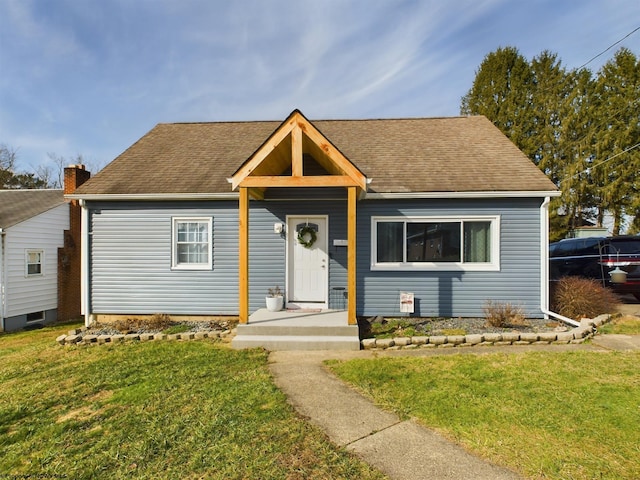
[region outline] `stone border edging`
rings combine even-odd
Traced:
[[[478,334],[445,336],[427,336],[403,337],[379,339],[371,338],[361,340],[361,348],[367,350],[392,350],[422,348],[445,348],[479,346],[531,345],[582,343],[593,336],[598,328],[612,319],[609,314],[604,314],[592,319],[582,319],[579,326],[565,332],[555,332],[525,333],[513,332]]]
[[[87,331],[87,327],[80,328],[71,330],[66,334],[62,334],[56,338],[56,342],[61,345],[84,345],[97,344],[118,343],[134,341],[182,340],[222,339],[224,339],[231,334],[231,330],[219,331],[210,331],[186,332],[173,334],[155,333],[127,334],[95,335],[90,334],[84,335],[80,334]]]
[[[365,350],[392,350],[422,348],[445,348],[479,346],[531,345],[583,343],[594,335],[599,327],[611,320],[611,315],[604,314],[592,319],[583,319],[580,326],[565,332],[522,333],[514,332],[461,335],[445,336],[428,336],[402,337],[379,339],[372,338],[360,340],[361,348]],[[224,339],[232,335],[232,330],[187,332],[173,334],[155,333],[96,335],[80,335],[88,330],[87,326],[70,331],[57,337],[56,342],[61,345],[83,345],[117,343],[136,341]]]

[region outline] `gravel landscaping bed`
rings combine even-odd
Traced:
[[[376,317],[365,320],[370,324],[378,323],[391,325],[400,324],[398,330],[386,336],[401,336],[406,327],[414,328],[416,335],[444,335],[456,330],[462,334],[477,334],[519,332],[524,333],[538,333],[558,331],[566,331],[572,327],[547,319],[526,319],[521,323],[500,327],[495,327],[488,324],[486,318],[423,318],[403,317],[389,318]]]
[[[88,335],[105,335],[128,334],[150,334],[161,333],[162,329],[145,326],[140,326],[139,328],[129,329],[125,331],[117,329],[107,324],[104,324],[86,329],[80,333],[81,336]],[[231,328],[228,322],[202,322],[194,321],[190,322],[187,321],[183,322],[174,322],[172,326],[184,326],[184,333],[189,332],[197,333],[198,332],[222,332]]]

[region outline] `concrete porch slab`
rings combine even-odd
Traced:
[[[307,325],[330,326],[341,326],[348,325],[348,315],[346,310],[329,310],[313,311],[304,309],[294,310],[283,310],[275,312],[271,312],[266,309],[259,309],[250,315],[247,325],[256,324],[263,324],[268,322],[273,325]]]
[[[285,310],[277,312],[271,312],[265,309],[261,309],[250,315],[248,323],[238,325],[236,334],[231,343],[232,347],[237,349],[261,347],[271,351],[284,350],[360,350],[359,331],[357,325],[348,325],[348,316],[346,311],[330,310],[313,311],[307,310]]]

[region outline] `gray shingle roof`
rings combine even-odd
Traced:
[[[321,120],[312,122],[337,148],[371,180],[368,190],[376,193],[556,191],[555,185],[509,140],[485,116],[468,117],[365,120]],[[79,195],[102,194],[150,194],[229,193],[231,188],[227,180],[263,143],[282,123],[275,121],[249,122],[175,123],[159,124],[75,192]]]
[[[5,229],[22,222],[58,206],[65,202],[62,190],[0,190],[0,227]]]

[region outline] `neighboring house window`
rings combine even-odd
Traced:
[[[26,314],[26,321],[28,322],[41,321],[45,319],[45,312],[43,311],[37,311],[39,312],[34,312]]]
[[[372,260],[371,269],[376,270],[392,270],[403,269],[426,270],[499,270],[499,216],[486,217],[372,217]]]
[[[25,255],[26,261],[25,268],[26,276],[38,276],[43,274],[44,252],[43,250],[26,250]]]
[[[212,222],[211,218],[173,218],[172,237],[173,241],[172,254],[172,268],[177,269],[210,269],[212,266]]]

